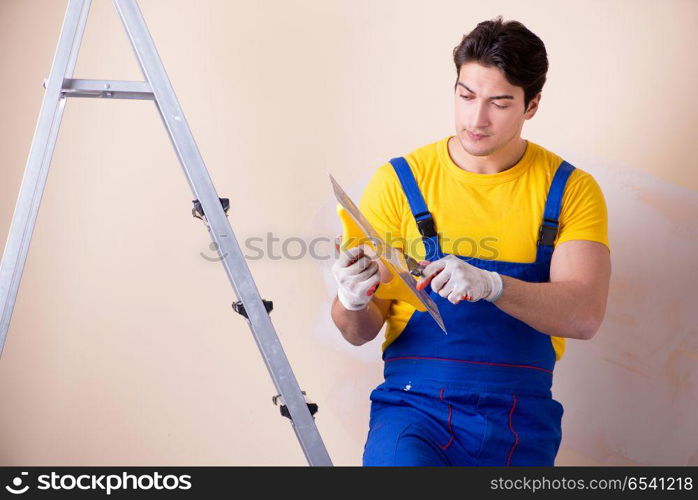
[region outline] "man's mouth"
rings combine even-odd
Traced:
[[[488,137],[487,135],[477,134],[471,133],[471,132],[466,130],[466,132],[471,140],[476,141],[480,140],[486,137]]]

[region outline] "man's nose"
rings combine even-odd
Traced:
[[[469,130],[475,133],[481,132],[487,128],[490,124],[489,122],[488,111],[487,103],[481,102],[481,101],[476,103],[472,110],[473,113],[470,118],[470,125]]]

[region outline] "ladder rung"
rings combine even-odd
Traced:
[[[93,80],[64,78],[61,92],[65,97],[71,97],[103,98],[153,100],[153,93],[150,84],[144,81]]]

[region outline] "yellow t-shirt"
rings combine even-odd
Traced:
[[[526,263],[535,262],[538,234],[550,185],[562,158],[529,140],[523,158],[512,167],[496,174],[480,174],[463,170],[455,164],[449,154],[447,144],[449,137],[417,149],[405,157],[412,170],[428,209],[433,216],[443,252],[476,258]],[[387,162],[375,171],[359,202],[359,209],[386,242],[419,260],[425,259],[425,247],[399,180],[391,164]],[[589,173],[577,168],[570,175],[565,188],[555,245],[570,240],[587,240],[599,242],[610,248],[607,233],[607,210],[603,193],[595,180]],[[383,350],[399,336],[416,308],[405,302],[394,299],[389,310]],[[557,360],[561,358],[564,348],[564,338],[551,337]]]

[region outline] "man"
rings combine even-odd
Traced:
[[[377,169],[360,201],[359,207],[381,236],[413,257],[425,260],[421,282],[439,308],[448,332],[446,336],[428,314],[398,300],[382,300],[372,295],[380,279],[378,262],[359,245],[341,254],[333,267],[339,293],[332,306],[332,317],[345,339],[358,346],[375,338],[387,319],[383,352],[385,381],[371,393],[370,427],[363,457],[363,465],[553,465],[560,443],[563,406],[551,397],[553,367],[563,354],[565,338],[589,339],[596,335],[605,313],[610,273],[606,204],[600,188],[592,177],[541,146],[520,137],[523,124],[537,113],[549,63],[543,42],[519,22],[498,19],[482,22],[453,49],[457,75],[454,94],[456,135],[418,149]]]

